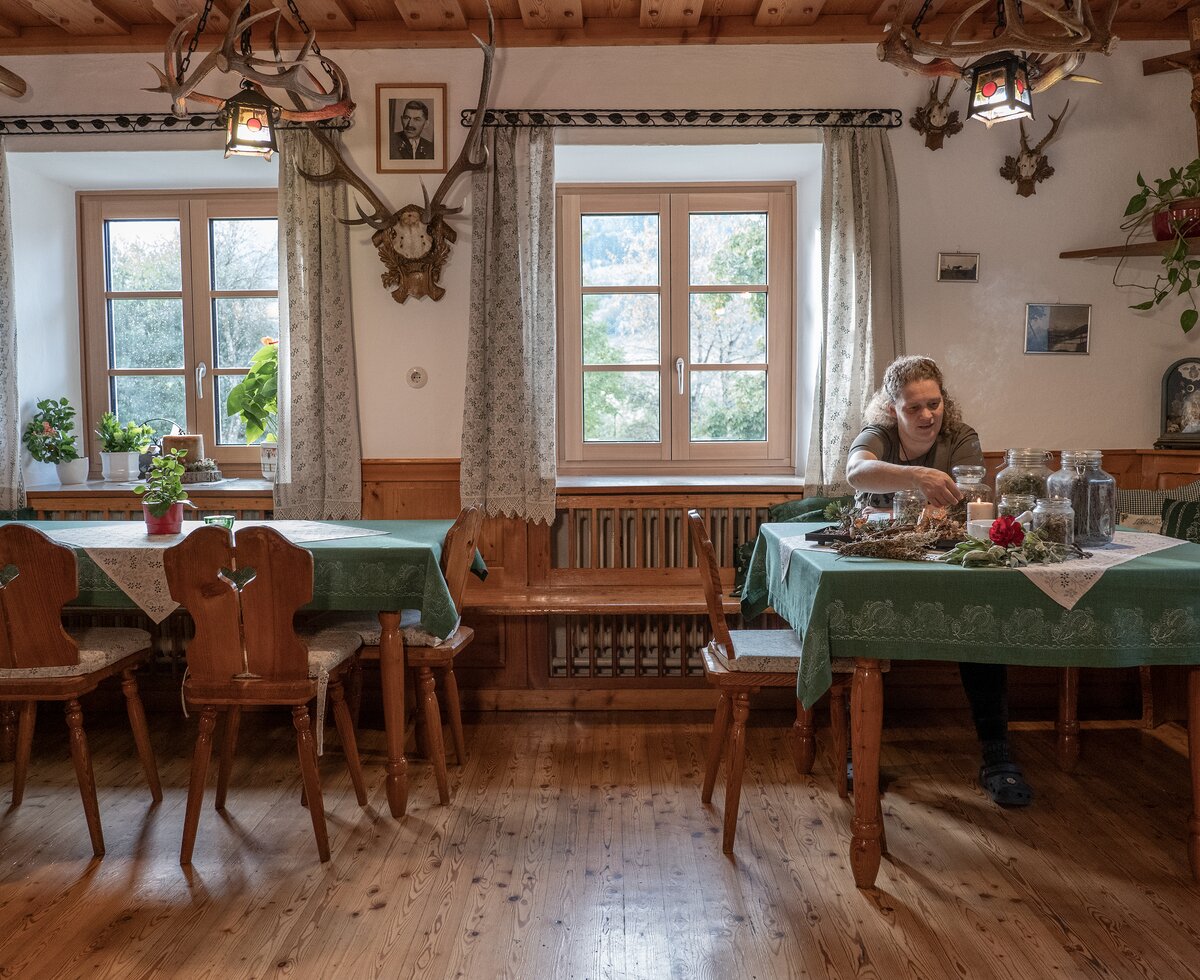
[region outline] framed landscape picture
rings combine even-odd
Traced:
[[[979,260],[979,253],[938,253],[937,274],[937,282],[967,282],[974,283],[978,282]]]
[[[377,151],[377,173],[443,173],[447,170],[446,155],[447,128],[445,84],[376,84]]]
[[[1078,304],[1027,304],[1025,324],[1025,353],[1089,354],[1091,305]]]

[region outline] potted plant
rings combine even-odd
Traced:
[[[1152,291],[1151,298],[1130,308],[1137,310],[1148,310],[1174,296],[1185,297],[1189,307],[1180,314],[1180,324],[1185,334],[1195,326],[1199,316],[1193,289],[1200,284],[1200,257],[1194,257],[1190,249],[1192,236],[1200,235],[1200,157],[1182,168],[1171,168],[1167,177],[1147,183],[1141,174],[1136,175],[1138,190],[1129,201],[1121,228],[1127,231],[1126,246],[1130,245],[1136,235],[1148,226],[1155,240],[1166,243],[1162,261],[1163,269],[1152,286],[1137,286]],[[1113,280],[1115,285],[1128,285],[1116,282],[1122,263],[1118,263]]]
[[[243,380],[231,388],[227,396],[226,410],[228,415],[242,418],[246,441],[250,445],[261,440],[261,465],[264,478],[273,480],[276,474],[277,460],[278,364],[278,339],[263,336],[260,348],[251,359],[248,373]]]
[[[151,427],[130,422],[122,426],[113,412],[104,412],[95,433],[100,437],[103,478],[110,481],[129,481],[138,478],[140,454],[150,446],[153,431]]]
[[[22,440],[35,461],[56,464],[59,481],[64,484],[77,484],[87,482],[88,459],[79,455],[76,448],[76,437],[73,433],[75,412],[66,397],[59,399],[44,399],[36,403],[38,411],[34,414],[24,430]]]
[[[148,535],[178,534],[181,530],[184,506],[193,507],[181,480],[184,469],[182,459],[184,451],[175,450],[156,457],[151,461],[146,483],[137,485],[134,490],[142,499],[142,504]]]

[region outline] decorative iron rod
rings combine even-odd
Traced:
[[[169,113],[122,113],[81,116],[54,115],[46,116],[0,116],[0,134],[28,136],[47,135],[81,135],[101,133],[109,134],[159,132],[206,132],[224,129],[225,123],[218,114],[192,114],[182,119]],[[319,129],[346,129],[350,124],[348,120],[342,118],[334,120],[324,120],[315,124]],[[282,129],[300,128],[314,124],[282,120],[275,125]]]
[[[615,110],[611,109],[581,110],[559,109],[486,109],[482,126],[606,128],[649,128],[658,127],[681,128],[821,128],[826,127],[897,128],[903,125],[903,112],[898,109],[792,109],[770,110],[698,109]],[[473,122],[475,109],[463,109],[461,115],[461,125],[468,128]]]

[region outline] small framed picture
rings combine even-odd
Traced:
[[[446,155],[447,129],[445,84],[376,84],[377,153],[377,173],[443,173],[447,170]]]
[[[978,282],[979,258],[979,253],[938,253],[937,274],[937,282],[967,282],[974,283]]]
[[[1027,304],[1025,324],[1025,354],[1089,354],[1091,305],[1078,304]]]

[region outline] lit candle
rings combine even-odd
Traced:
[[[991,520],[995,518],[995,507],[992,502],[984,501],[971,501],[966,504],[968,521],[977,520]]]
[[[177,449],[185,450],[187,462],[194,462],[204,458],[204,449],[203,436],[199,434],[178,434],[176,435],[163,435],[162,440],[162,448],[164,453]]]

